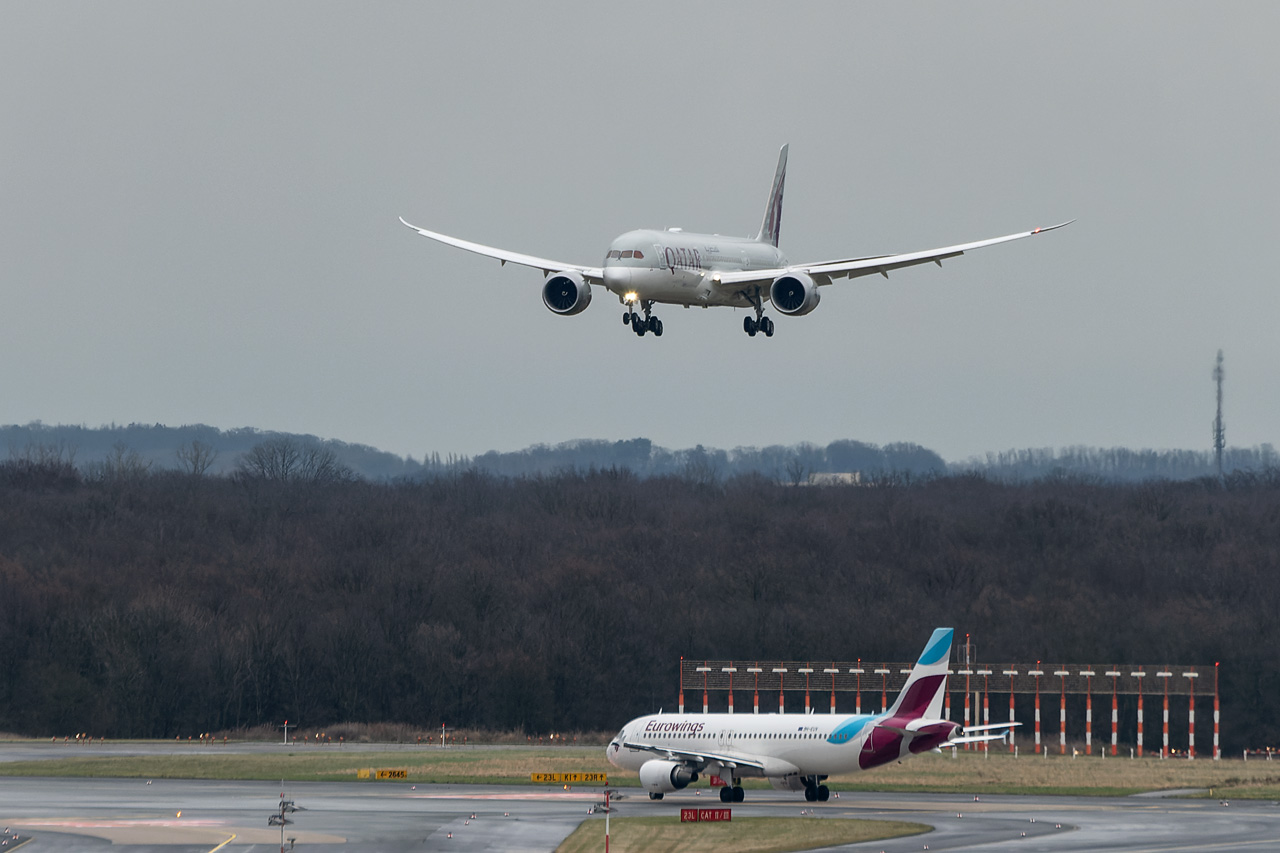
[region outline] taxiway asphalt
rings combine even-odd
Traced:
[[[1256,853],[1280,849],[1280,807],[1273,802],[1161,799],[1147,797],[1101,798],[949,795],[849,794],[824,804],[808,804],[795,795],[749,789],[747,802],[732,806],[734,816],[806,816],[812,819],[881,818],[922,822],[935,828],[926,835],[839,848],[903,853],[907,851],[998,850],[1074,853],[1079,851]],[[551,851],[584,820],[598,821],[603,837],[603,818],[587,812],[600,798],[597,789],[512,786],[411,785],[404,783],[288,783],[283,790],[301,807],[283,837],[296,839],[295,848],[336,853],[343,851]],[[0,821],[34,839],[22,848],[29,853],[87,851],[106,853],[108,846],[159,853],[273,851],[280,845],[280,831],[266,824],[282,793],[279,783],[132,779],[0,778]],[[677,821],[680,807],[720,805],[710,792],[675,794],[655,803],[634,789],[623,789],[614,816],[668,815]]]

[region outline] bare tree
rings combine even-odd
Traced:
[[[299,469],[299,479],[309,482],[320,483],[347,482],[356,478],[352,469],[340,462],[333,450],[312,444],[302,448]]]
[[[285,482],[296,478],[300,460],[301,452],[296,442],[292,438],[283,437],[260,442],[243,455],[237,468],[242,475],[255,479]]]
[[[797,454],[788,460],[786,467],[788,478],[793,486],[797,486],[801,483],[806,481],[809,471],[801,457]]]
[[[88,473],[91,479],[107,482],[122,482],[139,480],[147,474],[151,466],[150,462],[142,458],[138,452],[128,447],[122,442],[117,442],[105,459],[89,466]]]
[[[218,451],[211,446],[194,438],[192,441],[179,447],[175,452],[181,467],[185,472],[198,477],[207,473],[212,466],[218,455]]]
[[[293,438],[283,437],[266,441],[256,445],[241,458],[238,470],[243,475],[251,478],[282,482],[328,483],[349,481],[356,478],[352,469],[340,462],[333,450],[316,444],[299,445]]]

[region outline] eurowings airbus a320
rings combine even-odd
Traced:
[[[835,279],[880,274],[910,266],[953,258],[975,249],[1016,240],[1062,227],[1070,222],[995,238],[911,253],[848,258],[792,265],[778,248],[788,146],[782,147],[759,234],[753,238],[687,233],[678,228],[630,231],[613,240],[601,267],[573,264],[486,246],[414,226],[401,217],[400,222],[432,240],[509,263],[540,269],[544,273],[543,302],[555,314],[570,316],[583,312],[591,302],[593,286],[601,286],[617,296],[624,307],[623,322],[639,336],[663,334],[663,322],[652,312],[655,304],[708,307],[725,306],[754,309],[754,315],[743,318],[746,334],[773,336],[774,321],[764,313],[766,303],[771,303],[778,313],[789,316],[805,316],[820,304],[820,287],[832,284]]]
[[[864,771],[926,751],[968,743],[1002,739],[1015,722],[966,727],[941,717],[954,629],[940,628],[935,630],[893,705],[881,714],[659,714],[640,717],[626,724],[605,749],[608,760],[615,766],[637,772],[651,799],[659,800],[708,776],[723,783],[719,793],[722,803],[743,802],[742,777],[765,777],[776,790],[804,791],[807,801],[827,801],[830,791],[823,782],[831,775]]]

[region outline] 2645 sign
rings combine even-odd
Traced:
[[[722,809],[716,808],[705,809],[691,808],[681,808],[681,822],[704,822],[731,821],[731,809],[726,808]]]

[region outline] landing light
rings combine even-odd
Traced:
[[[632,303],[638,301],[638,294],[633,291],[625,294],[623,298],[625,302]]]

